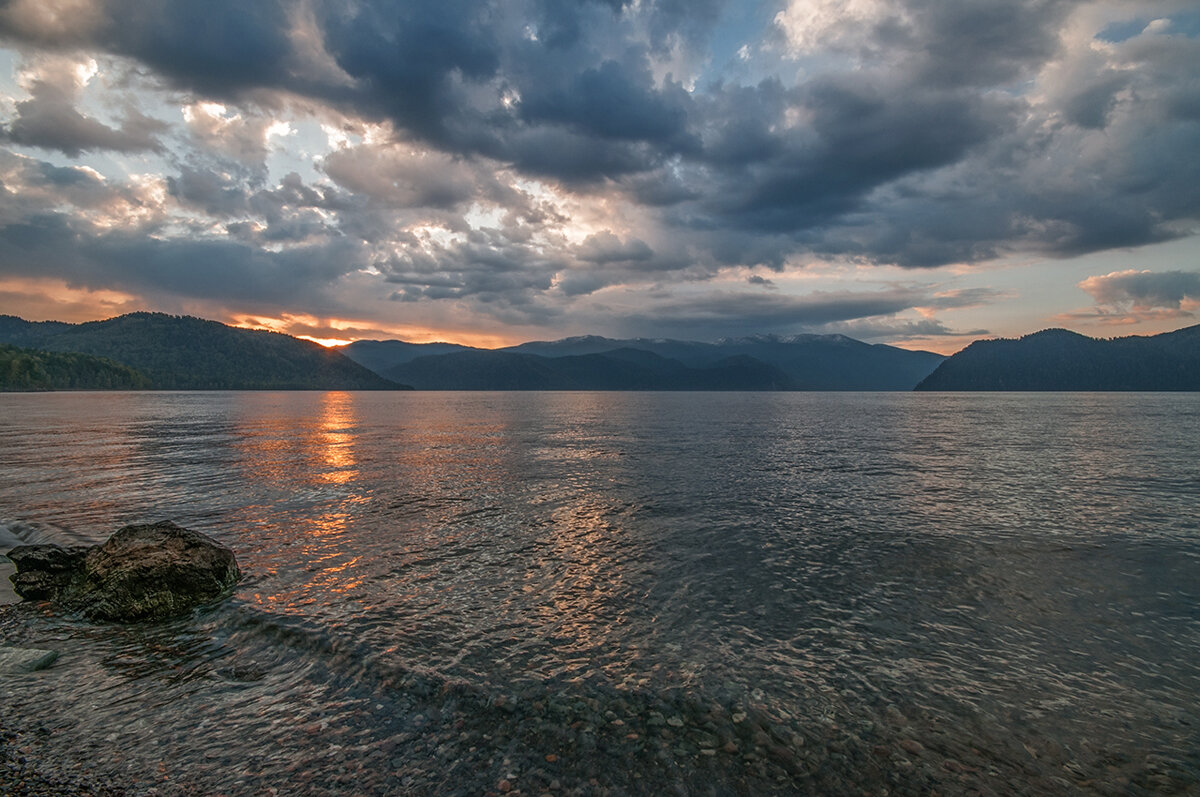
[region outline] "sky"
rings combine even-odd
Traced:
[[[0,0],[0,314],[78,322],[145,310],[191,315],[330,341],[390,338],[495,346],[581,334],[709,340],[753,334],[841,333],[866,341],[951,353],[980,337],[1012,337],[1055,326],[1103,337],[1160,332],[1195,324],[1200,307],[1200,9],[1188,2],[1032,0],[431,0]]]

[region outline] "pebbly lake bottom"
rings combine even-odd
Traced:
[[[160,794],[841,794],[903,794],[1194,793],[1197,785],[1191,720],[1167,705],[1158,721],[1176,726],[1157,750],[1104,727],[1101,717],[1087,738],[1049,737],[1038,731],[1035,718],[978,712],[950,717],[913,695],[883,695],[847,687],[785,710],[763,704],[764,695],[731,682],[727,689],[644,691],[545,683],[489,689],[398,665],[315,631],[267,620],[239,606],[168,624],[102,630],[54,618],[28,605],[5,610],[3,642],[49,644],[66,651],[58,666],[4,682],[6,754],[49,765],[47,783],[85,783],[79,793]]]
[[[1191,396],[611,395],[119,394],[97,403],[79,395],[8,401],[0,432],[10,458],[0,468],[4,533],[16,541],[97,541],[122,523],[170,517],[233,546],[248,576],[229,600],[169,624],[93,625],[25,604],[0,610],[0,641],[62,651],[53,668],[0,679],[0,740],[9,770],[33,793],[222,794],[1194,794],[1200,787],[1200,545],[1196,517],[1200,401]]]

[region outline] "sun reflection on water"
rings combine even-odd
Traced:
[[[271,544],[260,551],[258,563],[267,580],[252,598],[264,609],[294,615],[311,614],[314,606],[334,607],[338,615],[364,611],[365,583],[361,551],[353,544],[354,520],[371,500],[362,489],[357,451],[359,422],[353,393],[333,392],[290,397],[256,409],[253,432],[245,435],[241,461],[260,489],[265,505],[247,508],[248,520],[274,514],[270,530]],[[297,511],[287,513],[285,523],[276,511],[293,504]],[[337,617],[324,618],[331,627],[341,624]]]
[[[346,484],[356,479],[358,475],[354,453],[355,433],[354,398],[352,394],[341,392],[323,393],[318,427],[316,436],[324,468],[318,472],[319,478],[332,484]]]

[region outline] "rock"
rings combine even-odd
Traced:
[[[216,599],[237,583],[241,574],[232,551],[206,536],[168,522],[126,526],[99,546],[64,549],[54,545],[22,546],[8,553],[18,569],[12,579],[14,588],[22,597],[32,600],[50,600],[65,610],[78,611],[92,619],[124,622],[170,618]]]
[[[59,652],[50,650],[0,646],[0,673],[25,672],[31,672],[47,668],[57,660]]]
[[[25,600],[55,600],[71,583],[82,569],[89,546],[74,546],[67,548],[50,544],[17,546],[7,554],[18,571],[10,577],[14,590]]]

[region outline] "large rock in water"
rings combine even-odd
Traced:
[[[92,619],[122,621],[162,619],[183,614],[197,606],[214,601],[238,582],[241,574],[232,551],[203,534],[182,528],[168,521],[147,525],[126,525],[100,546],[64,549],[55,545],[20,546],[7,554],[18,570],[11,578],[15,591],[25,599],[50,600],[66,610],[78,611]]]

